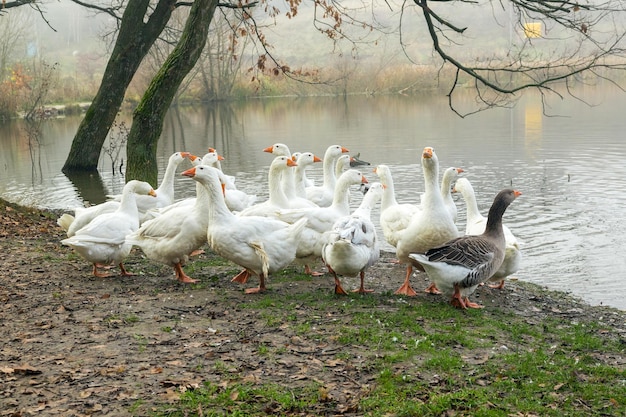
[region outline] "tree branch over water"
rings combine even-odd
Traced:
[[[432,0],[414,0],[415,5],[420,8],[436,53],[442,60],[442,66],[452,65],[454,73],[448,95],[450,108],[462,117],[495,106],[506,106],[519,97],[519,92],[530,89],[539,90],[543,94],[548,92],[562,97],[555,89],[556,84],[579,80],[584,81],[587,75],[602,79],[610,79],[610,72],[626,70],[625,38],[626,34],[626,2],[611,0],[589,4],[581,4],[576,1],[564,0],[512,0],[507,3],[501,0],[499,11],[509,14],[510,36],[508,49],[505,54],[492,53],[491,57],[481,61],[476,59],[464,59],[457,47],[469,40],[461,37],[471,24],[463,28],[432,10],[431,5],[437,5],[440,10],[445,3],[451,7],[455,4],[479,4],[475,1],[453,0],[444,1]],[[454,94],[461,85],[471,85],[475,91],[479,108],[468,111],[460,111],[454,103]],[[452,13],[455,19],[461,20],[465,17],[461,13],[457,16]],[[551,42],[550,49],[543,45],[547,42]],[[514,38],[513,34],[522,34]]]

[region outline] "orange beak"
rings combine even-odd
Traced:
[[[293,167],[297,166],[297,163],[295,162],[291,159],[287,159],[287,165],[291,167]]]
[[[433,148],[431,147],[425,147],[423,151],[422,157],[425,158],[432,158],[433,154]]]
[[[153,197],[156,197],[157,195],[155,191],[153,190],[155,189],[151,189],[149,193],[147,194]]]
[[[363,176],[362,175],[361,183],[365,184],[368,183],[368,180]]]
[[[269,146],[269,147],[263,149],[263,152],[272,153],[273,153],[273,146]]]
[[[314,155],[313,162],[322,162],[322,159]]]
[[[217,152],[215,148],[209,147],[208,150],[209,153],[213,152]]]
[[[189,158],[191,154],[188,152],[180,152],[181,156],[184,158]]]
[[[462,168],[457,168],[456,170],[458,174],[465,172]]]
[[[194,167],[182,172],[182,174],[181,175],[189,177],[194,177],[195,175],[196,168]]]
[[[217,157],[218,161],[221,161],[226,159],[222,156],[218,154]]]
[[[521,195],[523,194],[519,191],[515,190],[514,189],[514,194],[516,198],[520,196]]]
[[[342,153],[346,153],[350,152],[347,148],[343,147],[341,147]]]
[[[190,159],[192,162],[196,160],[197,158],[198,160],[198,156],[191,154],[189,154],[188,159]]]

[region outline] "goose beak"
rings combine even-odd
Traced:
[[[155,191],[153,190],[155,189],[151,189],[149,193],[147,194],[153,197],[156,197],[157,195]]]
[[[287,166],[293,167],[297,166],[297,163],[292,160],[293,159],[288,158],[287,161]]]
[[[521,195],[523,194],[519,191],[518,190],[514,190],[514,194],[516,198],[520,196]]]
[[[186,152],[180,152],[180,153],[183,158],[189,158],[191,154],[192,153]]]
[[[431,147],[425,147],[423,151],[422,157],[427,159],[432,158],[433,154],[433,148]]]
[[[194,167],[182,172],[182,174],[181,175],[189,177],[194,177],[195,175],[196,168]]]
[[[292,155],[291,159],[293,162],[297,162],[297,157],[294,153],[294,155]]]
[[[347,148],[343,147],[341,147],[342,154],[343,153],[348,153],[350,152]]]
[[[191,162],[194,162],[197,158],[198,160],[198,156],[191,154],[189,154],[187,158],[190,159]]]
[[[322,162],[322,159],[314,155],[313,162]]]
[[[269,146],[269,147],[263,149],[263,152],[272,153],[273,153],[273,146]]]
[[[368,182],[368,181],[362,174],[361,183],[363,184],[367,184]]]
[[[218,154],[217,157],[218,161],[221,161],[226,159],[222,156]]]
[[[462,168],[456,168],[457,173],[459,174],[465,172]]]

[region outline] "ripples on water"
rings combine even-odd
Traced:
[[[258,195],[260,202],[267,198],[267,168],[273,157],[260,151],[275,142],[285,142],[295,151],[312,151],[321,158],[327,146],[339,143],[373,164],[384,163],[392,168],[398,201],[417,203],[423,190],[423,178],[418,156],[424,146],[434,146],[441,162],[441,171],[449,166],[460,166],[475,188],[479,207],[485,216],[498,189],[512,186],[523,193],[505,213],[505,222],[523,244],[523,264],[516,278],[575,294],[593,304],[604,304],[626,309],[626,286],[624,282],[626,239],[626,178],[625,149],[620,136],[626,127],[619,109],[624,109],[624,97],[602,108],[583,107],[567,118],[545,118],[533,107],[520,105],[512,110],[496,110],[465,119],[451,115],[445,105],[425,106],[423,102],[396,98],[360,99],[349,105],[332,99],[288,104],[268,103],[238,108],[228,127],[228,140],[223,139],[224,129],[207,130],[206,118],[192,113],[183,125],[187,126],[184,138],[163,137],[159,147],[159,157],[163,166],[173,151],[187,150],[201,155],[211,145],[227,157],[222,166],[228,174],[236,175],[239,188]],[[83,203],[73,183],[59,173],[73,134],[65,134],[65,144],[45,147],[45,163],[40,173],[34,175],[22,148],[13,143],[11,160],[0,156],[2,178],[12,178],[0,184],[2,197],[31,205],[58,208],[74,207]],[[101,185],[83,187],[83,191],[103,188],[102,193],[119,193],[124,179],[108,171],[103,160]],[[193,180],[177,175],[176,187],[179,198],[194,195]],[[465,206],[459,196],[455,196],[459,213],[458,230],[465,230]],[[371,167],[360,167],[369,181],[377,181]],[[320,163],[308,172],[321,184]],[[96,193],[84,199],[97,202]],[[374,220],[379,216],[378,207],[373,213]],[[176,130],[166,127],[164,133]],[[403,272],[398,270],[398,283]]]

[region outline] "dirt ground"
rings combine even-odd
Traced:
[[[94,278],[88,264],[59,243],[63,235],[54,218],[35,211],[25,213],[0,201],[0,328],[0,416],[60,415],[67,416],[97,415],[106,416],[129,415],[147,415],[154,405],[176,401],[181,391],[199,386],[206,380],[220,383],[219,378],[210,372],[218,361],[233,372],[242,373],[251,381],[291,380],[295,384],[302,379],[331,381],[338,389],[337,398],[368,385],[375,377],[364,370],[344,363],[328,364],[326,358],[338,349],[350,349],[323,338],[323,326],[318,326],[321,337],[306,339],[298,336],[290,326],[267,327],[262,309],[240,307],[256,295],[245,295],[240,285],[230,282],[233,266],[211,266],[189,274],[204,281],[199,288],[175,282],[171,268],[156,266],[149,272],[133,277]],[[544,315],[558,315],[568,319],[602,321],[616,329],[626,342],[626,314],[610,309],[590,306],[561,294],[540,290],[511,281],[503,290],[478,293],[475,300],[486,305],[493,303],[537,322]],[[403,275],[402,267],[391,262],[391,253],[386,255],[368,274],[368,284],[379,294],[396,289]],[[332,292],[332,279],[328,276],[304,282],[268,281],[269,290],[276,294]],[[284,346],[282,357],[267,363],[255,353],[262,344]],[[337,310],[325,312],[319,321],[330,320],[350,323],[350,316],[342,313],[339,301]],[[139,273],[146,263],[135,250],[126,263],[128,270]],[[415,303],[441,303],[436,297],[420,294],[406,302]],[[302,315],[312,314],[301,304],[289,314]],[[342,408],[335,413],[349,412],[349,398],[343,398]],[[355,359],[363,352],[354,352]]]

